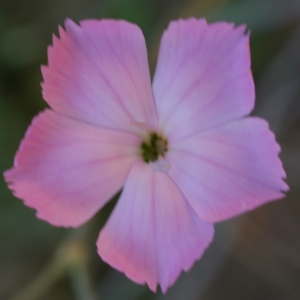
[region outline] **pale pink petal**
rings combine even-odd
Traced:
[[[172,145],[167,157],[172,167],[167,171],[202,220],[212,222],[220,221],[252,209],[269,201],[284,197],[283,191],[287,191],[288,187],[282,179],[286,177],[278,155],[280,148],[276,142],[273,133],[269,131],[267,122],[259,118],[247,118],[230,122],[224,126],[204,132],[189,138],[183,139],[179,142]]]
[[[49,66],[41,68],[44,78],[43,89],[43,97],[53,109],[61,113],[104,127],[131,131],[131,122],[137,122],[144,123],[155,129],[156,123],[156,115],[151,86],[145,41],[141,30],[135,25],[125,21],[103,20],[86,20],[77,25],[68,19],[65,23],[66,31],[59,27],[60,39],[53,35],[53,46],[50,46],[48,52]]]
[[[204,129],[221,124],[229,120],[249,114],[254,105],[254,86],[250,68],[249,39],[249,34],[244,35],[245,29],[244,25],[234,28],[234,24],[222,23],[215,23],[207,26],[205,19],[191,19],[171,22],[168,28],[163,35],[161,42],[157,67],[153,82],[153,90],[159,118],[160,127],[172,141]]]
[[[164,293],[176,280],[182,270],[188,271],[196,259],[200,258],[213,237],[213,226],[209,223],[203,223],[194,212],[167,174],[155,171],[148,165],[141,161],[137,161],[130,172],[120,199],[111,216],[101,233],[97,242],[98,252],[102,259],[117,269],[123,272],[132,280],[141,284],[146,282],[152,291],[156,290],[157,284],[160,284]]]
[[[23,199],[26,205],[36,209],[38,217],[54,225],[61,226],[79,226],[92,217],[123,185],[133,161],[137,158],[137,150],[140,142],[137,136],[99,128],[58,114],[48,109],[35,118],[24,139],[16,156],[15,165],[12,169],[5,172],[5,178],[16,197]]]

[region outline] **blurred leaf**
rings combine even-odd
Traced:
[[[300,90],[300,26],[290,34],[285,43],[264,71],[257,85],[257,90],[258,106],[256,107],[255,114],[264,117],[270,122],[270,126],[273,131],[278,134],[282,134],[288,128],[288,124],[292,124],[300,119],[300,104],[299,100]]]
[[[245,1],[238,1],[225,7],[223,7],[219,10],[213,13],[209,18],[210,21],[218,21],[223,20],[233,22],[237,25],[242,24],[247,24],[247,25],[253,33],[259,33],[266,32],[280,28],[285,25],[295,21],[300,18],[300,6],[299,1],[289,0],[247,0]]]
[[[0,49],[0,64],[8,66],[17,67],[22,67],[30,64],[40,59],[42,51],[41,46],[35,31],[31,27],[20,26],[18,27],[13,27],[5,30],[0,33],[1,46]]]
[[[223,9],[224,5],[225,5],[231,0],[200,0],[202,1],[196,0],[192,0],[189,4],[184,7],[180,13],[179,17],[184,18],[192,17],[196,17],[200,18],[205,17],[211,13],[219,9]]]
[[[128,21],[132,22],[138,25],[142,30],[146,38],[152,30],[154,24],[153,24],[156,18],[159,17],[162,12],[159,10],[160,4],[159,6],[159,1],[155,0],[150,1],[132,0],[115,0],[110,12],[110,14],[113,18],[120,19],[124,19]]]

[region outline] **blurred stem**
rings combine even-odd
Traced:
[[[81,252],[80,255],[81,259],[80,259],[70,266],[69,270],[69,274],[71,281],[72,286],[77,300],[96,300],[96,297],[93,292],[91,286],[90,282],[91,282],[88,269],[88,253],[86,248],[77,249]]]
[[[79,300],[95,300],[96,298],[92,291],[88,273],[88,250],[86,245],[86,241],[82,238],[81,230],[77,230],[76,232],[62,242],[58,247],[52,259],[39,274],[35,277],[31,283],[15,296],[10,299],[13,300],[38,300],[56,281],[65,276],[70,276],[76,299]]]

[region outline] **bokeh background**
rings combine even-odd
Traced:
[[[156,300],[160,299],[181,300],[241,300],[279,300],[300,299],[300,101],[300,0],[110,0],[0,0],[0,168],[1,172],[11,167],[14,155],[28,125],[35,114],[47,106],[41,96],[41,81],[40,64],[47,64],[46,50],[52,39],[52,33],[58,34],[58,24],[62,25],[66,17],[76,21],[86,18],[122,18],[138,24],[142,29],[146,38],[152,74],[155,67],[160,37],[170,20],[192,16],[207,18],[209,22],[224,20],[240,24],[245,23],[251,31],[252,68],[256,85],[257,100],[254,115],[261,116],[268,120],[282,148],[281,156],[286,170],[290,191],[284,200],[273,202],[244,215],[216,225],[216,235],[214,241],[201,260],[187,273],[183,273],[173,287],[164,295],[159,291],[154,295],[147,287],[134,284],[123,275],[103,263],[96,253],[95,240],[114,204],[110,204],[85,226],[78,230],[57,228],[37,219],[33,210],[25,207],[21,201],[13,197],[4,182],[0,179],[0,299],[28,300],[32,299],[55,300],[65,299],[94,300],[102,299],[107,300]]]

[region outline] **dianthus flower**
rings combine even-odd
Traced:
[[[163,293],[174,283],[182,270],[188,271],[212,240],[214,232],[213,223],[230,218],[272,200],[282,198],[288,187],[283,180],[285,173],[278,155],[280,149],[265,120],[248,116],[254,107],[255,93],[250,67],[249,34],[245,34],[245,27],[222,22],[208,25],[205,20],[188,19],[171,22],[161,41],[157,66],[151,87],[145,40],[138,26],[125,21],[105,20],[84,20],[78,26],[70,20],[65,21],[66,31],[59,27],[60,38],[53,36],[53,45],[48,48],[48,66],[43,66],[43,96],[50,107],[35,117],[16,155],[14,167],[3,174],[11,190],[29,206],[37,210],[37,217],[57,226],[76,227],[86,222],[123,187],[120,198],[97,240],[98,252],[102,259],[137,283],[147,283],[154,292],[160,283]]]

